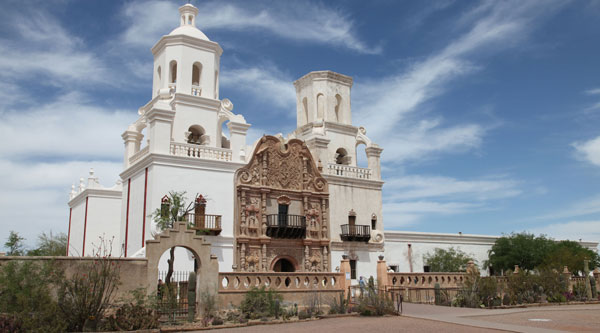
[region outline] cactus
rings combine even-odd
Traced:
[[[195,318],[196,312],[196,274],[195,272],[191,272],[189,273],[188,284],[188,320],[189,322],[193,322]]]
[[[435,283],[434,288],[435,301],[435,305],[441,305],[442,301],[441,300],[441,290],[440,285],[439,283]]]
[[[596,281],[594,276],[589,276],[589,283],[591,287],[592,299],[596,300],[597,298],[598,300],[598,293],[596,285]]]

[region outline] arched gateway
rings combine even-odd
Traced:
[[[155,294],[157,287],[158,266],[161,255],[166,251],[174,247],[184,247],[192,253],[198,265],[197,273],[200,278],[197,279],[197,286],[196,290],[208,290],[216,292],[218,285],[218,276],[219,270],[217,257],[211,254],[211,244],[204,241],[203,237],[197,236],[195,230],[187,229],[187,222],[176,222],[172,229],[167,229],[156,236],[155,239],[146,241],[146,256],[148,260],[147,273],[147,283],[148,289],[151,294]]]

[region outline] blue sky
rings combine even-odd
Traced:
[[[201,10],[196,25],[225,50],[221,59],[221,97],[229,98],[252,125],[250,136],[254,139],[265,133],[288,133],[295,128],[295,94],[292,82],[310,71],[327,69],[353,76],[352,103],[354,125],[366,127],[368,136],[383,147],[384,219],[385,229],[453,233],[498,234],[526,230],[558,237],[600,241],[600,1],[352,1],[335,2],[295,1],[192,1]],[[152,60],[151,45],[178,25],[177,8],[186,1],[3,1],[0,24],[0,239],[4,241],[10,229],[21,232],[31,247],[40,231],[68,231],[68,191],[93,166],[105,187],[114,184],[122,167],[123,144],[120,135],[151,96]]]

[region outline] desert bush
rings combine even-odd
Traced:
[[[127,303],[120,306],[115,313],[107,317],[102,326],[103,330],[116,331],[129,331],[145,329],[154,329],[159,327],[159,315],[156,310],[142,306],[142,305],[130,303]]]
[[[580,301],[584,301],[588,299],[587,294],[585,282],[579,281],[577,283],[573,285],[573,300]]]
[[[112,259],[109,251],[112,247],[112,242],[105,242],[101,239],[101,244],[94,252],[94,260],[90,263],[83,263],[77,266],[74,274],[69,278],[61,279],[58,285],[58,305],[63,315],[67,322],[67,329],[70,331],[82,331],[86,326],[86,329],[95,329],[98,322],[104,317],[104,313],[108,306],[112,303],[114,294],[120,282],[120,270],[119,263]]]
[[[246,318],[257,319],[266,316],[273,316],[275,312],[276,300],[282,301],[282,296],[277,292],[273,290],[268,290],[263,286],[259,288],[254,287],[247,292],[240,306],[240,310]]]
[[[498,284],[495,277],[480,277],[476,272],[470,272],[466,277],[456,297],[452,302],[453,306],[477,308],[480,307],[484,307],[499,306],[502,302],[498,293]]]
[[[52,297],[51,290],[54,285],[54,281],[62,280],[63,272],[54,262],[44,263],[29,261],[11,261],[0,267],[0,313],[4,313],[0,323],[9,332],[63,332],[67,327],[65,317],[59,310],[56,300]]]
[[[367,284],[365,291],[360,295],[357,309],[360,314],[364,316],[381,316],[387,314],[394,313],[394,308],[393,303],[383,290],[378,290],[375,284],[373,277],[370,277]]]
[[[330,308],[329,310],[329,314],[343,314],[347,312],[347,301],[344,297],[344,293],[342,291],[338,297],[334,296],[331,299],[329,303]]]
[[[311,314],[308,312],[304,310],[302,310],[298,313],[298,317],[301,321],[302,320],[306,319],[311,318]]]

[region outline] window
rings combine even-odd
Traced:
[[[309,122],[308,109],[308,104],[307,99],[308,98],[304,97],[302,102],[303,106],[304,115],[307,123]]]
[[[388,266],[389,270],[393,271],[394,272],[399,272],[399,268],[398,265],[392,265]]]
[[[350,157],[349,157],[347,152],[344,148],[340,148],[336,150],[335,157],[335,163],[338,164],[342,165],[346,165],[350,164],[349,161]]]
[[[201,126],[197,125],[193,125],[188,129],[188,133],[187,137],[188,143],[193,144],[203,145],[207,145],[209,142],[209,136],[205,134],[205,131]]]
[[[351,273],[351,279],[356,279],[357,274],[356,273],[356,260],[349,260]]]
[[[194,63],[192,73],[192,85],[196,86],[200,86],[202,70],[202,66],[199,62],[195,62],[197,63]]]
[[[335,95],[336,99],[336,105],[334,110],[335,112],[335,120],[336,122],[340,122],[340,112],[342,99],[340,95],[338,94]]]
[[[324,115],[325,105],[325,96],[322,94],[318,94],[317,97],[317,119],[319,120],[323,119]]]
[[[426,273],[430,272],[430,266],[428,265],[424,265],[423,267],[423,271]]]
[[[170,64],[170,83],[176,83],[177,81],[177,62],[173,60]]]
[[[371,227],[374,231],[376,228],[377,224],[377,220],[376,218],[372,218],[371,221]]]

